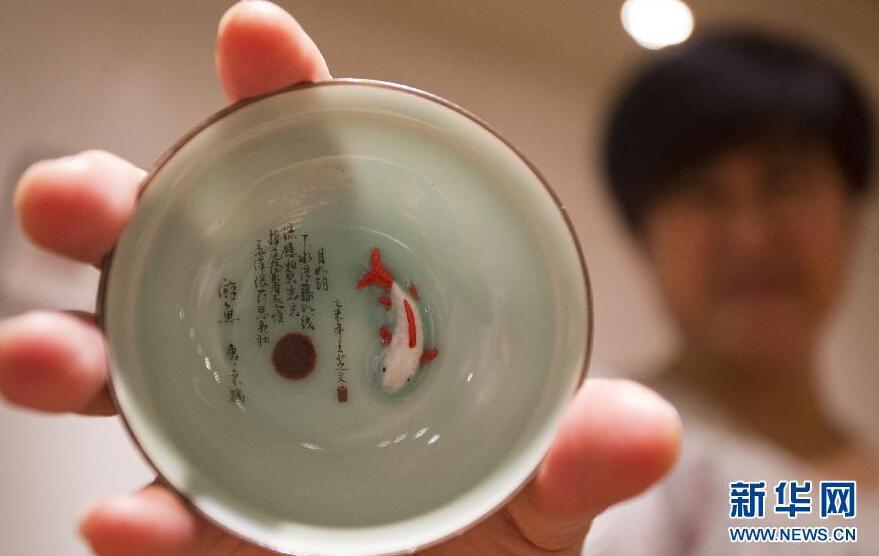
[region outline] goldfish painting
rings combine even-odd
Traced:
[[[379,340],[385,348],[382,360],[382,389],[389,393],[397,392],[411,380],[421,365],[425,364],[437,357],[438,351],[435,346],[425,350],[421,312],[418,303],[418,291],[413,283],[406,290],[397,282],[382,262],[380,250],[374,247],[370,257],[370,268],[357,284],[357,288],[375,285],[383,290],[377,301],[392,314],[392,330],[383,325],[379,328]]]

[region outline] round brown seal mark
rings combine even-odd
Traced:
[[[286,378],[296,380],[305,378],[314,370],[316,361],[316,351],[313,343],[307,335],[299,332],[292,332],[283,336],[276,343],[272,355],[272,361],[277,373]]]

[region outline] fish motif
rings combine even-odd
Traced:
[[[438,354],[437,348],[424,349],[424,341],[421,314],[417,305],[418,293],[414,283],[407,289],[402,288],[382,263],[380,249],[373,248],[370,258],[370,269],[357,284],[357,288],[363,288],[370,285],[376,285],[385,291],[378,299],[379,303],[393,313],[393,331],[384,326],[379,328],[379,340],[386,349],[382,362],[382,382],[383,390],[390,393],[398,391],[410,381],[420,366],[434,359]]]

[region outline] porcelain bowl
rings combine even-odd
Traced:
[[[499,135],[467,111],[426,92],[386,82],[344,79],[300,85],[228,107],[185,137],[160,160],[145,179],[136,212],[103,267],[98,304],[99,321],[108,338],[112,393],[133,439],[160,476],[209,520],[255,544],[286,554],[357,555],[393,554],[430,546],[466,529],[508,501],[529,480],[551,444],[564,408],[584,377],[592,332],[589,284],[582,255],[567,215],[539,173]]]

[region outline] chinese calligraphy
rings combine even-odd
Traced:
[[[343,402],[347,401],[348,393],[345,372],[348,370],[345,365],[345,356],[342,338],[344,330],[342,311],[342,306],[340,301],[337,297],[334,304],[334,309],[335,331],[337,335],[336,369],[337,375],[337,397],[339,402]]]
[[[225,278],[221,278],[218,289],[218,294],[221,304],[221,323],[231,323],[238,320],[234,311],[234,306],[238,293],[238,282]]]
[[[230,390],[230,401],[241,407],[242,407],[245,400],[245,396],[240,386],[239,374],[237,369],[237,365],[239,358],[237,347],[233,344],[229,343],[226,349],[226,358],[230,365],[232,370],[231,375],[232,388]]]
[[[266,309],[267,287],[267,282],[265,276],[265,249],[261,240],[257,240],[254,258],[254,287],[256,292],[257,312],[257,346],[262,347],[268,344],[268,325],[266,319],[267,307]]]

